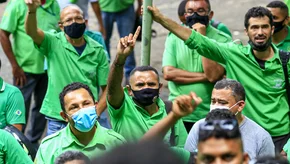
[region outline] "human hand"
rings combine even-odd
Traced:
[[[192,92],[188,95],[183,95],[176,97],[176,98],[173,102],[173,104],[172,111],[177,118],[180,118],[188,115],[191,114],[202,101],[202,99],[195,94],[196,93]]]
[[[162,19],[163,15],[162,15],[157,7],[153,5],[154,6],[147,6],[147,8],[150,12],[151,10],[152,15],[152,19],[157,22],[160,23]],[[143,15],[143,8],[142,6],[141,12]]]
[[[25,2],[28,7],[28,11],[33,12],[35,12],[38,7],[39,5],[40,7],[41,1],[42,0],[25,0]]]
[[[26,77],[24,72],[21,67],[17,66],[15,67],[13,67],[12,71],[14,79],[15,79],[15,85],[18,86],[23,87],[26,83]]]
[[[192,25],[192,29],[193,29],[199,33],[205,36],[206,34],[206,26],[204,24],[198,23],[194,23],[196,24]]]
[[[136,30],[134,36],[131,32],[129,35],[130,36],[126,36],[122,38],[120,38],[117,48],[117,56],[119,60],[121,59],[124,61],[121,61],[122,63],[125,62],[126,58],[127,58],[134,48],[136,41],[136,40],[139,35],[141,29],[140,25]]]

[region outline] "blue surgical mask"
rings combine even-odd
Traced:
[[[83,108],[82,108],[71,116],[74,122],[74,126],[78,131],[83,132],[87,132],[91,130],[95,124],[97,117],[96,109],[95,106],[89,106],[91,107]]]

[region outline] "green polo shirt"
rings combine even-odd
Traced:
[[[127,9],[130,5],[134,4],[134,0],[120,0],[122,1],[118,0],[98,0],[98,1],[100,5],[101,10],[105,12],[117,12]]]
[[[4,82],[2,78],[0,76],[0,129],[4,129],[7,124],[11,125],[16,124],[24,124],[26,123],[25,118],[25,110],[24,99],[22,94],[20,90],[14,86],[11,85]]]
[[[290,27],[288,26],[287,25],[288,30],[288,34],[284,40],[277,44],[276,45],[277,48],[282,50],[290,52]]]
[[[93,40],[84,34],[84,38],[86,42],[86,46],[82,54],[80,56],[75,49],[67,40],[63,32],[57,33],[53,33],[45,32],[45,36],[43,41],[39,49],[46,55],[48,66],[48,86],[46,94],[40,112],[45,115],[59,120],[63,120],[59,114],[61,112],[61,108],[59,100],[59,95],[65,86],[73,82],[80,82],[88,85],[95,97],[96,102],[98,99],[98,87],[103,86],[107,84],[107,79],[109,71],[109,64],[105,52],[103,48],[100,44]]]
[[[12,46],[15,57],[19,66],[26,72],[37,74],[44,73],[44,56],[32,45],[34,45],[33,41],[30,36],[27,35],[24,27],[27,11],[27,6],[23,0],[11,0],[7,5],[4,12],[1,22],[0,28],[5,31],[7,31],[12,34],[13,38]],[[46,3],[51,5],[46,5],[37,9],[37,23],[39,29],[45,30],[58,29],[58,24],[60,12],[58,4],[55,0],[46,1]]]
[[[122,106],[118,109],[113,108],[107,101],[108,111],[110,117],[111,123],[114,130],[122,135],[128,141],[137,141],[142,138],[142,137],[150,128],[167,115],[164,102],[158,97],[156,104],[157,103],[159,110],[151,116],[150,116],[148,112],[141,107],[136,104],[135,103],[132,98],[128,93],[128,91],[126,88],[124,89],[125,97]],[[182,147],[183,149],[187,137],[187,133],[185,127],[180,119],[175,125],[175,142],[177,147]],[[169,141],[171,132],[168,132],[165,138],[165,143],[170,143]]]
[[[272,45],[274,52],[274,56],[265,62],[265,69],[260,68],[252,52],[250,45],[244,46],[240,44],[230,43],[219,43],[205,37],[193,31],[189,39],[184,42],[189,48],[197,50],[201,55],[226,65],[227,78],[234,79],[240,82],[244,87],[246,91],[246,106],[248,107],[243,110],[243,114],[253,120],[269,132],[273,136],[279,136],[288,134],[290,130],[289,123],[289,115],[288,117],[289,107],[287,101],[285,85],[285,80],[282,67],[282,64],[279,58],[278,50],[275,45]],[[288,69],[290,69],[290,63],[288,63]]]
[[[80,151],[90,158],[93,158],[99,156],[115,147],[116,147],[125,143],[125,139],[120,135],[112,130],[109,130],[103,127],[97,122],[96,125],[97,128],[95,132],[94,136],[89,144],[85,146],[85,145],[81,144],[71,131],[69,126],[69,124],[63,129],[43,139],[37,153],[34,163],[39,164],[53,164],[56,158],[63,153],[70,150],[75,150]]]
[[[4,130],[0,130],[0,164],[33,164],[32,160],[30,159],[28,155],[17,141],[11,134]]]
[[[191,72],[195,72],[204,73],[202,62],[202,58],[196,50],[193,50],[187,47],[182,40],[175,35],[170,32],[166,40],[162,63],[163,67],[166,66],[171,66],[183,70]],[[169,95],[169,100],[174,100],[178,95],[188,94],[192,91],[196,92],[202,99],[203,101],[196,109],[193,113],[183,118],[184,121],[191,122],[196,122],[201,119],[205,117],[209,111],[211,100],[211,93],[215,83],[206,82],[202,82],[187,84],[182,84],[176,83],[172,81],[168,81],[168,87],[170,92]],[[209,25],[206,30],[206,36],[211,39],[213,39],[219,42],[223,42],[223,43],[231,41],[231,38],[226,34],[216,29]]]
[[[211,18],[210,23],[211,25],[215,25],[212,23],[218,23],[217,27],[216,28],[221,31],[230,36],[231,38],[232,36],[232,35],[229,29],[224,23],[216,21],[212,19]]]

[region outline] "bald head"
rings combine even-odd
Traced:
[[[61,22],[63,22],[66,15],[69,14],[74,13],[78,14],[77,13],[83,16],[84,18],[84,14],[80,7],[74,4],[71,4],[63,8],[61,12],[60,17]]]

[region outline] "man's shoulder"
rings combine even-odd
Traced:
[[[228,42],[232,41],[232,38],[227,34],[215,28],[210,25],[209,24],[210,28],[210,32],[209,35],[207,35],[208,38],[213,39],[219,42]]]
[[[106,138],[106,139],[111,140],[117,140],[121,142],[125,142],[125,140],[123,136],[111,129],[108,129],[104,127],[100,127],[102,128],[102,130],[107,137]]]
[[[241,129],[241,133],[243,131],[247,131],[248,134],[248,128],[250,128],[253,133],[254,131],[255,136],[261,138],[259,137],[264,138],[265,138],[271,135],[268,132],[255,122],[249,118],[247,117],[244,118],[246,119],[245,126],[246,128],[245,129]]]
[[[60,141],[61,143],[61,139],[58,139],[61,137],[62,133],[64,133],[65,128],[63,129],[58,131],[50,135],[45,137],[41,142],[41,145],[47,145],[47,146],[52,144],[53,143],[57,142],[55,141]]]

